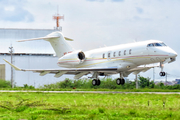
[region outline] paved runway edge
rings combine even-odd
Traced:
[[[112,94],[110,93],[115,94],[180,94],[180,92],[127,92],[113,91],[22,91],[16,90],[18,91],[6,90],[0,90],[0,92],[3,92],[1,93],[6,92],[14,93],[19,92],[30,92],[34,93],[38,92],[47,93],[87,93],[102,94]]]

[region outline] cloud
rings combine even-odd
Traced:
[[[104,2],[104,0],[88,0],[86,1],[95,2]]]
[[[19,22],[25,21],[28,22],[32,22],[34,21],[34,17],[30,12],[23,8],[24,5],[22,4],[24,4],[23,1],[19,0],[9,1],[11,0],[1,0],[0,3],[0,13],[1,15],[0,20],[4,21]]]
[[[86,1],[95,2],[104,2],[106,0],[88,0]],[[110,0],[113,2],[123,2],[125,0]]]
[[[110,0],[113,2],[124,2],[124,0]]]
[[[139,7],[136,7],[136,9],[139,14],[143,13],[143,9]]]
[[[130,21],[138,21],[143,22],[141,21],[146,22],[151,22],[153,20],[150,18],[143,18],[138,16],[134,16],[132,20]]]
[[[26,10],[22,9],[24,8],[15,7],[14,9],[10,9],[6,8],[1,9],[1,13],[2,12],[0,20],[9,21],[16,22],[20,21],[33,22],[34,20],[34,19],[33,15]]]

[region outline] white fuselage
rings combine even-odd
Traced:
[[[154,40],[147,40],[149,41],[138,42],[126,44],[124,44],[108,47],[101,48],[88,51],[84,52],[85,56],[85,60],[79,60],[77,56],[77,51],[75,51],[71,53],[65,55],[58,60],[58,64],[60,67],[73,68],[81,68],[100,67],[117,67],[122,68],[126,65],[125,70],[130,69],[134,68],[140,65],[150,64],[153,63],[162,62],[168,59],[176,58],[177,54],[177,53],[169,47],[165,45],[162,41]],[[152,43],[155,46],[151,46]],[[161,44],[162,42],[161,46],[157,44]],[[120,69],[123,70],[124,70],[124,69]]]
[[[177,55],[177,53],[169,47],[165,45],[162,41],[155,40],[151,40],[139,42],[124,44],[96,49],[84,52],[80,50],[75,50],[65,41],[68,40],[72,41],[72,39],[63,36],[62,32],[56,31],[44,37],[28,39],[26,40],[20,40],[19,42],[29,41],[36,40],[45,40],[49,42],[53,48],[59,58],[57,63],[59,67],[64,67],[66,68],[52,69],[21,69],[10,63],[6,59],[3,59],[15,69],[19,71],[31,71],[40,73],[41,77],[49,73],[55,74],[54,78],[55,77],[60,77],[64,74],[71,74],[75,75],[75,79],[80,79],[83,75],[92,74],[93,81],[92,82],[93,86],[100,85],[100,81],[97,76],[106,76],[116,74],[120,74],[120,78],[117,79],[116,82],[118,85],[122,85],[126,82],[123,77],[127,77],[129,74],[133,73],[137,75],[139,72],[143,71],[143,72],[148,70],[153,67],[139,66],[143,65],[160,62],[160,67],[161,69],[160,76],[165,76],[166,73],[162,70],[165,63],[170,63],[174,61]]]

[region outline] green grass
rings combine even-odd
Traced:
[[[42,89],[36,88],[38,89],[21,88],[0,88],[0,90],[11,90],[26,91],[113,91],[128,92],[180,92],[180,90],[178,89],[170,90],[172,89],[162,89],[148,88],[144,88],[134,89],[136,88],[132,89],[111,89],[95,88],[80,89],[78,88],[74,89],[72,88],[68,88],[52,89]]]
[[[122,119],[145,120],[149,119],[150,120],[179,119],[180,117],[180,95],[175,94],[167,95],[145,94],[92,94],[88,93],[84,94],[80,93],[42,93],[40,92],[32,93],[26,92],[28,93],[0,93],[0,119],[5,120],[17,120],[21,119],[34,120],[47,120],[58,119],[56,120],[70,119],[75,120],[79,119],[100,120],[98,119],[105,120],[116,120]]]

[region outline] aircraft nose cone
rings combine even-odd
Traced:
[[[171,51],[169,54],[169,56],[174,58],[177,57],[177,53],[175,51]]]

